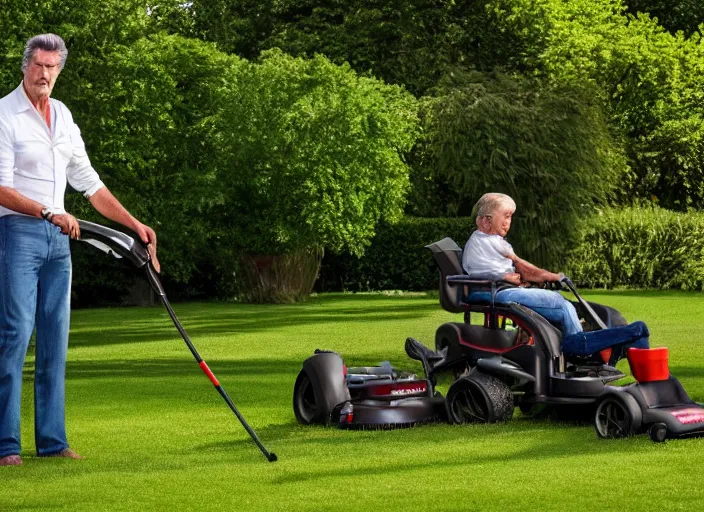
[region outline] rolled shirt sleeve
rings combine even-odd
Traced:
[[[78,191],[83,193],[85,197],[89,197],[96,193],[99,189],[105,186],[98,174],[92,166],[86,151],[84,142],[81,135],[79,127],[75,124],[69,110],[62,103],[61,105],[66,121],[73,148],[73,152],[72,157],[66,168],[66,176],[71,187]]]

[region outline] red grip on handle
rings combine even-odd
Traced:
[[[208,366],[206,362],[202,360],[199,365],[200,367],[208,377],[210,380],[214,385],[214,386],[218,387],[220,386],[219,382]]]

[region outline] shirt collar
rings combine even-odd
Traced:
[[[28,97],[24,89],[23,80],[15,90],[16,113],[20,113],[27,110],[31,110],[35,108]],[[52,98],[49,98],[49,104],[52,105]]]

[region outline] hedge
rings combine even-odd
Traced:
[[[550,270],[566,272],[579,287],[600,288],[622,287],[694,290],[704,290],[704,212],[680,213],[654,207],[630,207],[621,209],[608,208],[583,222],[579,237],[580,241],[559,266]],[[449,235],[462,247],[475,227],[474,219],[469,217],[451,218],[422,218],[406,217],[395,225],[381,224],[374,239],[362,259],[347,255],[327,254],[324,258],[320,277],[316,285],[317,291],[432,290],[438,287],[438,274],[432,256],[423,246]],[[522,255],[521,248],[516,246],[517,254]]]
[[[438,272],[430,252],[424,246],[448,236],[453,238],[461,248],[471,233],[476,227],[474,219],[469,217],[447,218],[422,218],[406,217],[396,224],[382,224],[378,226],[376,235],[363,257],[359,258],[345,254],[328,253],[323,260],[320,277],[316,285],[317,291],[361,291],[397,289],[413,291],[435,289],[438,285]]]
[[[585,224],[580,243],[570,254],[563,269],[578,285],[590,287],[624,287],[694,290],[704,290],[704,212],[677,213],[660,208],[631,207],[619,209],[608,209],[588,220]]]
[[[704,290],[704,212],[679,213],[659,208],[632,207],[619,209],[607,209],[585,221],[580,232],[580,241],[560,266],[549,270],[564,271],[579,287],[602,288],[618,287]],[[424,246],[448,236],[453,238],[461,248],[476,226],[472,217],[444,218],[425,218],[405,217],[396,224],[382,224],[378,226],[376,235],[362,257],[328,252],[323,259],[320,276],[315,289],[320,292],[390,290],[424,291],[438,289],[438,272],[431,254]],[[105,270],[112,278],[106,281],[93,277],[90,286],[78,287],[79,305],[103,302],[115,286],[121,291],[113,302],[123,301],[128,289],[142,278],[124,268],[124,262],[114,262],[105,257]],[[199,265],[200,278],[184,286],[169,283],[169,292],[182,299],[232,295],[219,273]],[[75,246],[74,256],[78,258],[95,258],[95,249],[89,248],[83,253]],[[520,247],[516,247],[517,254],[522,254]]]

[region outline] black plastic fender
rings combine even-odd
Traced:
[[[293,400],[294,412],[299,423],[304,424],[309,424],[313,423],[327,425],[331,424],[331,413],[336,406],[351,399],[346,383],[343,359],[336,352],[316,351],[316,354],[303,361],[303,367],[298,376],[294,387]],[[333,423],[337,423],[336,417]]]
[[[502,377],[508,377],[516,381],[515,385],[520,386],[527,383],[535,383],[535,377],[522,370],[518,364],[499,356],[477,359],[477,366],[487,373]]]
[[[607,328],[609,328],[628,325],[628,322],[619,311],[611,307],[600,304],[595,302],[585,301],[605,324]],[[572,302],[581,318],[587,318],[588,313],[584,307],[578,302]],[[592,328],[596,328],[596,325],[592,325]]]

